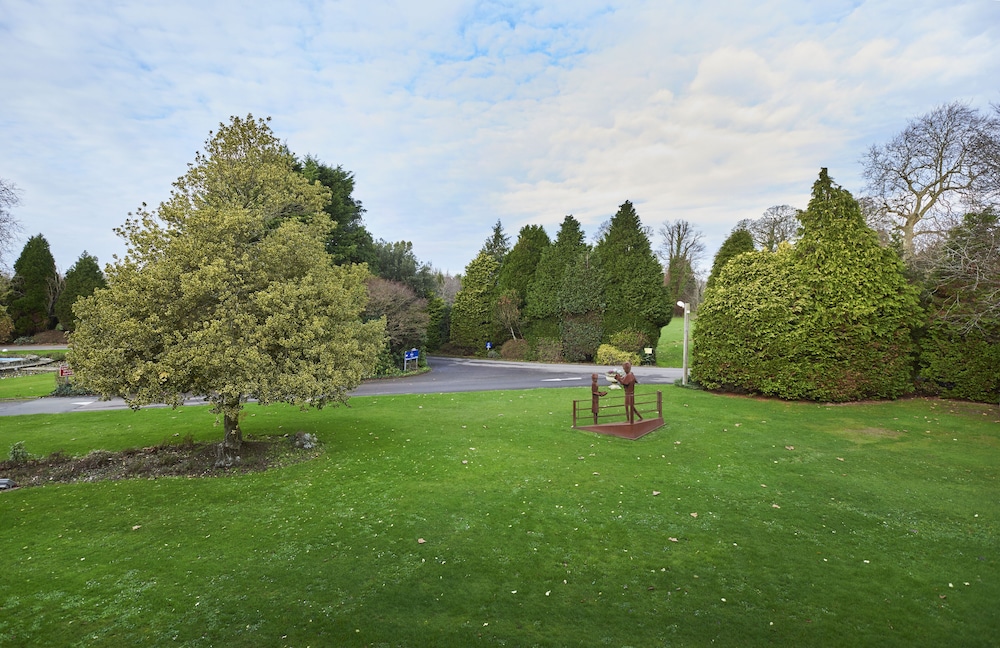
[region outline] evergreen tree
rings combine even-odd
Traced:
[[[611,220],[607,233],[598,243],[595,250],[603,281],[606,306],[603,324],[605,340],[618,331],[631,330],[645,333],[654,348],[659,337],[660,329],[670,321],[672,314],[672,300],[668,288],[664,285],[662,269],[652,250],[649,239],[631,202],[625,201]]]
[[[456,295],[451,314],[451,343],[464,349],[480,351],[485,349],[485,343],[492,340],[497,327],[495,313],[497,298],[496,284],[499,265],[493,256],[483,251],[466,266],[462,281],[462,287]]]
[[[490,237],[486,239],[480,252],[485,253],[494,258],[498,266],[502,265],[506,256],[510,249],[510,241],[509,237],[504,231],[501,221],[498,219],[494,226]]]
[[[134,408],[153,403],[177,405],[188,395],[204,396],[222,418],[224,434],[220,460],[227,463],[236,457],[242,442],[239,418],[248,399],[316,407],[347,401],[348,395],[373,368],[379,351],[385,346],[385,320],[362,321],[368,272],[364,265],[332,265],[324,245],[332,225],[323,210],[330,192],[294,170],[294,160],[264,121],[247,115],[219,128],[175,185],[171,197],[154,212],[143,209],[117,230],[129,245],[127,257],[108,267],[108,287],[78,301],[73,310],[79,318],[68,359],[80,384],[106,397],[121,396]]]
[[[753,237],[750,232],[745,229],[737,227],[724,242],[714,257],[712,268],[708,279],[706,283],[706,289],[711,288],[714,283],[716,278],[729,261],[742,253],[755,251]]]
[[[813,187],[812,201],[801,215],[801,237],[794,247],[782,246],[775,252],[749,252],[733,258],[724,265],[702,303],[694,336],[693,374],[704,387],[768,394],[785,398],[836,401],[896,397],[912,390],[912,330],[921,320],[915,289],[906,283],[901,259],[893,250],[880,246],[876,233],[867,227],[858,205],[849,192],[834,184],[824,168]]]
[[[362,217],[365,211],[361,202],[352,196],[355,183],[353,173],[344,170],[341,166],[331,167],[308,155],[300,166],[301,172],[308,180],[319,183],[330,190],[331,199],[324,209],[334,225],[326,241],[326,248],[335,264],[356,263],[372,263],[374,255],[374,245],[373,238],[364,225]]]
[[[537,267],[542,254],[551,244],[548,236],[543,227],[538,225],[526,225],[520,230],[517,243],[506,256],[503,262],[498,279],[498,287],[501,292],[513,291],[516,296],[519,305],[525,302],[527,295],[527,290],[534,278]]]
[[[38,234],[28,240],[14,266],[15,273],[12,283],[12,298],[9,305],[9,315],[13,321],[16,336],[29,336],[49,329],[53,307],[59,282],[59,277],[49,244],[42,234]]]
[[[413,244],[408,241],[389,242],[379,239],[373,246],[373,259],[370,264],[370,269],[372,273],[384,279],[401,283],[411,288],[419,297],[427,299],[436,293],[440,283],[439,278],[429,264],[421,263],[413,251]]]
[[[599,269],[594,262],[593,253],[589,250],[579,253],[576,259],[566,268],[559,300],[562,313],[560,327],[563,357],[570,362],[590,361],[594,359],[601,342],[604,301],[604,290]]]
[[[536,267],[533,281],[528,285],[524,315],[530,320],[549,320],[550,326],[558,330],[558,319],[562,312],[560,297],[563,287],[563,279],[566,269],[587,247],[581,225],[572,215],[567,215],[562,222],[554,243],[543,250]]]
[[[108,286],[98,263],[98,259],[84,251],[77,261],[66,273],[63,288],[55,304],[55,314],[61,326],[67,331],[75,330],[76,319],[73,313],[73,306],[78,299],[89,296],[98,288],[103,288]]]

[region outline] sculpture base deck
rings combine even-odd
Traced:
[[[660,418],[646,419],[632,423],[625,422],[615,423],[607,423],[595,425],[577,425],[576,429],[591,431],[603,434],[607,434],[632,440],[637,439],[665,425],[662,416]]]

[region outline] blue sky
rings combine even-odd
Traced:
[[[299,155],[309,154],[353,172],[367,227],[376,238],[411,241],[420,260],[460,274],[499,218],[512,239],[525,224],[543,224],[552,236],[566,213],[578,217],[590,237],[626,198],[634,203],[643,223],[656,229],[666,220],[686,219],[702,230],[712,255],[736,223],[781,203],[804,207],[820,166],[856,195],[862,188],[860,157],[870,145],[886,141],[913,117],[957,99],[983,109],[1000,102],[1000,4],[997,0],[929,1],[758,0],[747,2],[622,1],[517,1],[329,2],[318,0],[254,1],[88,2],[0,0],[0,176],[21,188],[23,203],[14,210],[24,235],[4,262],[11,265],[27,236],[44,233],[63,272],[86,250],[107,262],[125,248],[113,231],[140,203],[159,204],[215,127],[233,115],[272,116],[272,129]]]

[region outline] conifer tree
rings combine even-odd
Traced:
[[[491,341],[497,327],[495,311],[498,296],[496,286],[499,265],[492,255],[482,250],[466,267],[462,280],[462,287],[456,295],[451,314],[451,341],[454,345],[470,350],[483,351],[486,343]]]
[[[14,323],[15,336],[29,336],[42,331],[48,330],[59,283],[59,277],[49,244],[42,234],[38,234],[28,240],[14,266],[15,273],[12,283],[12,298],[9,304],[9,315]]]
[[[669,323],[672,315],[672,300],[668,289],[664,286],[662,268],[651,248],[649,239],[631,202],[626,200],[612,219],[606,233],[598,243],[595,250],[603,281],[606,306],[603,326],[605,340],[618,331],[632,330],[644,333],[654,347],[658,340],[661,327]]]
[[[708,279],[706,283],[706,289],[711,288],[720,272],[730,260],[746,252],[750,252],[755,251],[753,237],[749,231],[738,226],[723,243],[714,258],[712,268]]]
[[[527,288],[526,303],[524,314],[529,320],[550,320],[551,326],[558,330],[558,319],[561,313],[560,296],[563,286],[563,277],[568,266],[577,258],[579,254],[587,249],[581,224],[571,215],[566,215],[554,242],[542,252],[535,270],[534,278]]]
[[[501,267],[498,279],[498,287],[501,293],[512,291],[516,296],[520,304],[525,303],[528,287],[532,282],[542,254],[551,244],[548,236],[543,227],[538,225],[526,225],[520,230],[518,240],[512,249],[506,256]]]
[[[75,330],[76,319],[73,313],[73,306],[78,299],[91,295],[96,289],[106,287],[107,283],[98,263],[98,259],[84,251],[76,262],[66,273],[63,288],[55,304],[55,314],[61,326],[67,331]]]

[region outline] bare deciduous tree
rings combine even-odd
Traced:
[[[686,220],[679,219],[674,221],[666,221],[659,229],[661,240],[657,253],[666,265],[666,283],[671,289],[675,298],[695,305],[699,302],[700,291],[696,267],[706,254],[706,248],[702,238],[702,233]]]
[[[0,262],[5,254],[11,251],[11,246],[15,237],[21,230],[19,222],[12,216],[11,209],[20,203],[20,193],[16,185],[6,179],[0,178]]]
[[[793,242],[796,238],[799,225],[798,216],[800,210],[789,205],[770,206],[758,219],[745,219],[738,222],[736,228],[746,229],[751,235],[757,248],[766,251],[774,252],[782,242]]]
[[[977,327],[983,319],[996,320],[1000,317],[1000,218],[995,213],[988,211],[983,213],[966,215],[961,224],[953,228],[932,254],[933,262],[930,277],[934,293],[943,299],[943,316],[959,323],[967,330]]]
[[[998,179],[984,160],[984,146],[998,140],[998,121],[961,102],[954,102],[939,107],[911,121],[904,130],[883,145],[873,145],[862,160],[869,196],[875,200],[876,213],[888,220],[899,233],[904,253],[909,258],[913,257],[920,235],[943,232],[939,219],[957,210],[964,210],[971,205],[979,205]]]

